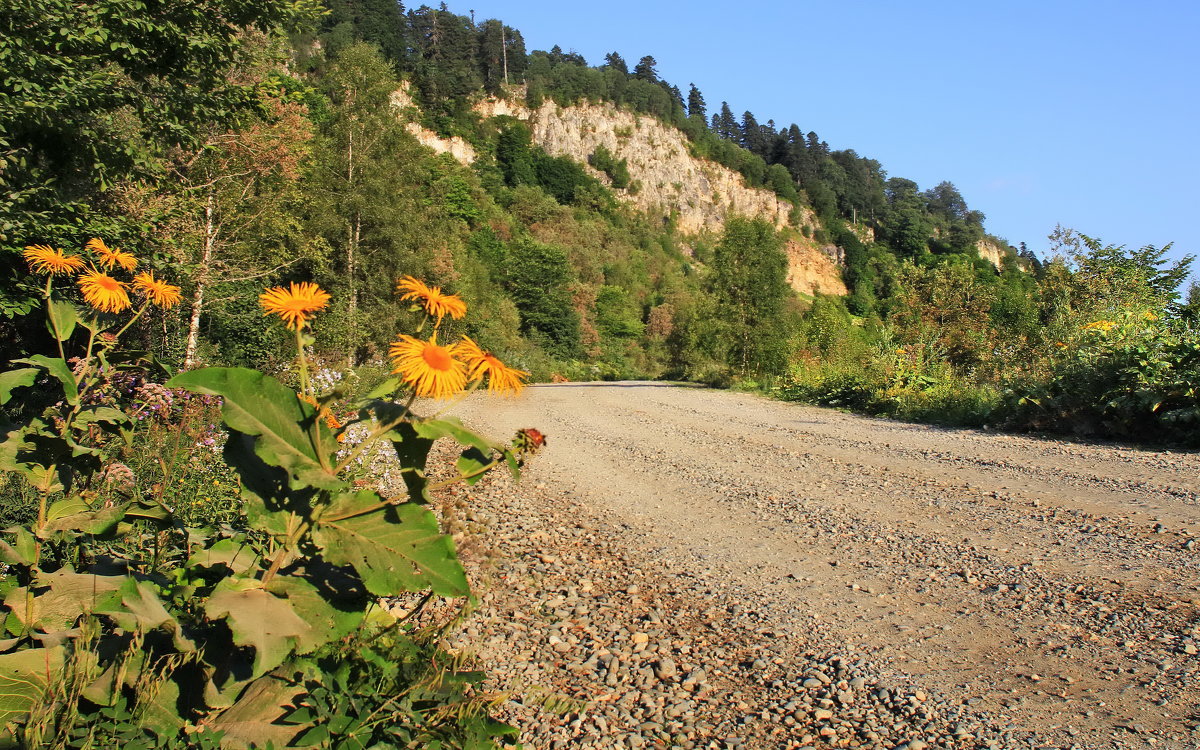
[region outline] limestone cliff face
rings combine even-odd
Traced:
[[[678,229],[685,234],[720,230],[729,216],[740,215],[766,219],[781,228],[788,225],[792,205],[779,199],[770,191],[746,186],[741,175],[717,163],[693,157],[689,152],[687,138],[681,131],[663,124],[653,118],[624,111],[610,104],[581,104],[563,108],[549,100],[535,111],[509,101],[486,100],[477,105],[476,111],[485,116],[507,115],[528,121],[536,143],[552,155],[569,157],[584,164],[601,144],[619,159],[625,159],[632,179],[641,185],[637,190],[616,191],[623,200],[647,212],[675,216]],[[595,175],[606,182],[606,176],[593,169]]]
[[[788,241],[784,248],[789,260],[787,282],[799,294],[811,296],[817,294],[837,295],[841,296],[848,295],[848,290],[841,275],[840,249],[833,245],[823,246],[813,240],[805,238],[797,238]]]
[[[407,120],[405,127],[420,143],[438,153],[447,153],[464,165],[469,165],[475,161],[476,153],[473,147],[460,137],[443,138],[433,131],[421,127],[415,120],[417,114],[416,105],[410,94],[407,83],[401,88],[391,94],[391,103],[401,117]]]
[[[685,134],[652,118],[624,111],[610,104],[581,104],[563,108],[550,100],[534,111],[515,101],[489,99],[479,102],[474,109],[483,117],[510,116],[528,122],[535,143],[554,156],[567,156],[584,165],[599,146],[603,145],[618,159],[625,159],[632,179],[639,189],[614,191],[620,199],[648,213],[674,217],[677,229],[685,236],[706,231],[720,232],[729,216],[744,216],[765,219],[780,228],[790,226],[813,234],[820,226],[809,208],[796,209],[767,190],[747,187],[741,175],[719,164],[691,156]],[[837,249],[800,236],[788,242],[785,249],[789,259],[788,283],[801,294],[848,294],[841,275],[841,260]],[[458,138],[443,138],[417,124],[415,104],[406,87],[392,94],[392,104],[408,121],[406,128],[424,145],[439,153],[448,153],[465,165],[473,163],[477,155],[471,145]],[[599,180],[609,182],[606,174],[587,167]],[[863,241],[874,240],[864,234]]]
[[[995,242],[989,238],[983,238],[976,243],[976,249],[979,256],[989,262],[998,270],[1003,270],[1007,258],[1013,256],[1013,251]],[[1016,258],[1018,265],[1022,270],[1029,271],[1028,262],[1021,258]]]
[[[474,162],[477,154],[471,144],[458,137],[444,138],[439,136],[434,132],[423,128],[413,121],[406,124],[406,130],[413,135],[422,144],[438,153],[447,153],[464,165],[468,165]]]

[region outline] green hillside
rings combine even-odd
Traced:
[[[288,359],[253,300],[257,290],[288,280],[313,280],[332,294],[337,314],[316,323],[323,362],[333,369],[381,362],[395,322],[412,316],[392,290],[397,277],[410,274],[460,294],[481,314],[461,331],[539,378],[680,378],[719,384],[751,382],[803,399],[913,418],[1073,429],[1098,434],[1159,435],[1163,413],[1191,425],[1194,394],[1176,383],[1151,396],[1125,392],[1163,373],[1099,376],[1080,405],[1057,392],[1073,367],[1118,366],[1135,342],[1088,334],[1088,323],[1132,319],[1129,336],[1150,336],[1164,358],[1190,346],[1196,304],[1180,305],[1178,291],[1190,260],[1170,265],[1158,248],[1115,250],[1068,231],[1039,255],[985,235],[984,218],[949,181],[925,189],[851,150],[832,150],[816,133],[712,104],[694,84],[687,91],[661,78],[649,53],[632,66],[614,51],[597,65],[560,49],[527,51],[519,29],[427,6],[411,9],[386,0],[356,0],[311,7],[301,2],[211,6],[233,26],[212,22],[212,13],[134,22],[115,3],[11,13],[0,51],[12,63],[4,85],[0,228],[5,269],[0,320],[9,357],[38,341],[39,330],[21,322],[39,297],[18,254],[29,243],[75,248],[95,236],[154,255],[184,289],[185,305],[136,327],[143,347],[177,364],[225,363],[286,368]],[[683,232],[673,219],[671,190],[632,179],[627,161],[602,148],[576,158],[548,153],[519,118],[482,116],[476,105],[489,98],[527,107],[605,102],[680,130],[692,157],[722,165],[794,208],[792,227],[749,215],[711,231]],[[788,290],[782,248],[789,238],[806,240],[841,260],[848,297],[811,299]],[[467,165],[423,147],[391,104],[404,86],[415,101],[420,128],[469,144],[476,157]],[[629,198],[657,199],[664,211],[640,211]],[[1155,407],[1143,414],[1126,402],[1131,398]],[[195,42],[179,51],[180,34]]]

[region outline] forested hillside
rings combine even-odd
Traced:
[[[332,294],[337,314],[316,322],[321,361],[340,369],[380,362],[394,324],[413,315],[392,291],[396,278],[412,274],[460,294],[480,313],[461,331],[540,378],[663,377],[773,385],[789,396],[897,415],[972,423],[997,421],[1116,434],[1158,433],[1162,414],[1189,423],[1197,417],[1178,362],[1146,374],[1098,374],[1081,403],[1064,403],[1061,382],[1078,367],[1125,367],[1131,348],[1150,346],[1165,360],[1191,352],[1196,304],[1178,301],[1189,261],[1169,264],[1159,247],[1127,252],[1065,230],[1039,255],[985,234],[983,217],[948,180],[926,189],[852,150],[833,150],[816,132],[711,102],[697,86],[663,81],[650,49],[632,64],[615,51],[593,65],[574,52],[528,50],[519,29],[442,6],[410,8],[388,0],[212,5],[166,18],[113,3],[52,5],[46,12],[15,6],[5,17],[0,237],[5,268],[0,302],[6,357],[39,342],[40,328],[22,322],[40,298],[19,254],[29,244],[76,248],[93,236],[152,255],[183,287],[184,305],[134,326],[142,347],[175,364],[224,363],[287,369],[289,361],[252,298],[256,289],[290,280],[315,281]],[[1170,376],[1161,393],[1131,395],[1134,383]],[[1077,412],[1119,402],[1118,414]]]

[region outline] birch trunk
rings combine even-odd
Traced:
[[[202,252],[196,278],[195,290],[192,299],[184,362],[184,370],[195,368],[198,345],[200,324],[205,294],[209,279],[209,269],[215,245],[214,197],[211,191],[207,194],[207,202],[204,210],[205,224]]]

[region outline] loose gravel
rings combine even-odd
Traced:
[[[490,675],[486,688],[507,695],[501,709],[530,748],[1180,748],[1200,748],[1200,455],[909,425],[780,403],[744,394],[644,383],[538,385],[516,400],[472,398],[454,410],[468,423],[497,438],[531,426],[549,435],[549,446],[530,461],[519,484],[495,472],[474,487],[455,487],[440,497],[444,517],[454,530],[481,602],[452,646],[475,652]]]

